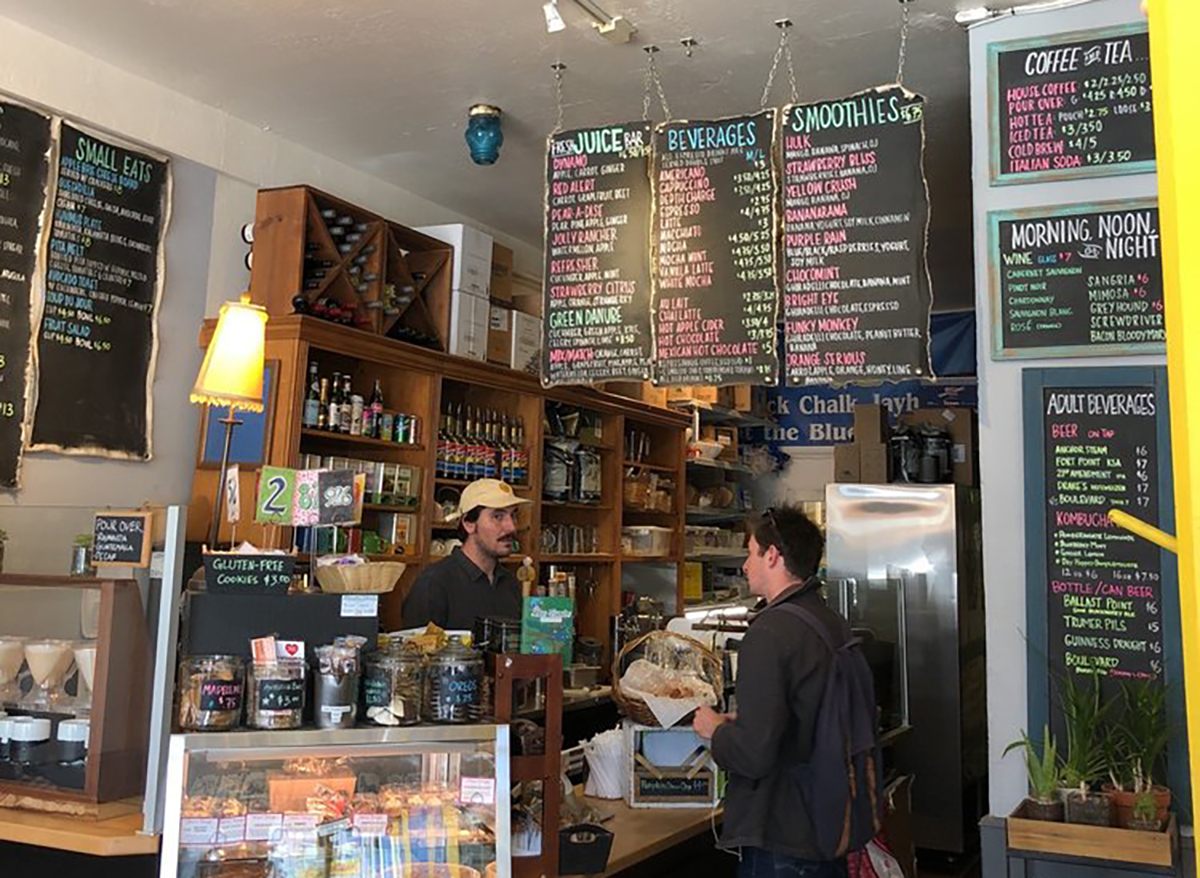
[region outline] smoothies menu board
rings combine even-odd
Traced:
[[[991,99],[991,178],[994,183],[1017,183],[1044,179],[1152,172],[1155,158],[1148,32],[1143,25],[1056,36],[1052,38],[998,43],[989,45],[989,88]]]
[[[786,107],[782,127],[784,167],[784,284],[786,365],[789,384],[864,382],[907,379],[931,374],[928,352],[931,292],[925,254],[929,206],[923,171],[923,98],[894,85],[834,101]]]
[[[1162,352],[1166,343],[1158,207],[1153,198],[991,214],[989,252],[993,314],[993,353],[996,358],[1107,355]]]
[[[26,378],[30,352],[30,293],[36,268],[42,215],[46,199],[51,139],[51,118],[33,110],[0,100],[0,487],[13,488],[18,486],[26,402]]]
[[[62,123],[58,177],[48,245],[45,305],[37,338],[38,387],[31,448],[139,459],[151,457],[151,388],[156,344],[156,312],[162,286],[161,249],[169,208],[169,169],[168,162]]]
[[[778,309],[775,209],[777,186],[773,157],[775,111],[770,109],[751,115],[713,121],[678,121],[661,124],[656,128],[653,167],[654,194],[653,237],[654,283],[655,383],[672,385],[775,384],[778,372],[775,331]]]
[[[545,231],[545,269],[542,374],[545,385],[648,378],[651,345],[649,235],[651,192],[649,173],[650,122],[635,122],[559,133],[551,137],[548,150]]]
[[[1163,669],[1160,548],[1108,522],[1107,511],[1116,507],[1152,524],[1159,524],[1157,423],[1159,402],[1154,386],[1042,388],[1046,496],[1046,543],[1049,656],[1054,680],[1069,674],[1097,675],[1111,680],[1159,678]]]

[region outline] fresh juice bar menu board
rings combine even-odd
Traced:
[[[1103,203],[990,214],[989,252],[993,317],[993,355],[997,358],[1110,355],[1163,352],[1165,333],[1159,218],[1156,202],[1151,199]]]
[[[1112,524],[1107,517],[1109,508],[1118,508],[1154,525],[1159,524],[1157,419],[1160,402],[1154,386],[1041,388],[1045,483],[1047,618],[1051,678],[1059,679],[1068,674],[1099,675],[1113,680],[1158,678],[1163,670],[1160,548]]]
[[[13,488],[18,485],[25,405],[26,372],[30,353],[30,292],[37,263],[41,213],[46,199],[51,139],[51,119],[43,114],[12,103],[0,101],[0,487]]]
[[[991,178],[994,183],[1020,183],[1034,180],[1147,172],[1153,170],[1155,158],[1148,35],[1144,25],[1064,35],[1043,39],[996,43],[989,46]]]
[[[669,385],[775,384],[777,380],[776,324],[778,309],[775,209],[777,191],[773,158],[775,111],[770,109],[751,115],[712,121],[674,121],[657,126],[652,171],[654,188],[653,243],[654,382]]]
[[[649,231],[652,189],[649,176],[650,122],[637,122],[559,133],[549,140],[547,163],[545,266],[542,377],[547,386],[623,379],[647,380],[651,349]]]
[[[786,107],[783,120],[784,287],[786,365],[789,384],[899,380],[929,374],[929,320],[931,293],[925,255],[929,205],[923,172],[923,98],[890,86],[835,101]]]
[[[167,162],[63,123],[61,127],[57,190],[52,213],[48,250],[44,312],[37,337],[38,375],[37,403],[30,448],[145,459],[150,456],[150,387],[155,347],[156,308],[161,287],[160,252],[167,216],[169,187]]]

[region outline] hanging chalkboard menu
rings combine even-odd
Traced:
[[[1110,523],[1106,513],[1118,508],[1154,525],[1160,524],[1158,493],[1159,448],[1157,443],[1159,398],[1155,386],[1118,386],[1114,387],[1043,387],[1041,395],[1045,490],[1045,527],[1047,626],[1051,679],[1061,680],[1066,675],[1097,675],[1113,681],[1157,678],[1163,670],[1161,598],[1161,549]]]
[[[993,183],[1019,183],[1039,180],[1152,172],[1155,158],[1148,32],[1140,25],[989,45],[991,177]]]
[[[775,332],[778,308],[775,211],[777,184],[773,158],[775,110],[766,110],[753,115],[715,121],[663,123],[656,130],[653,169],[654,191],[653,242],[654,287],[655,383],[673,385],[776,384],[778,372]]]
[[[38,389],[30,446],[34,449],[148,460],[151,453],[151,391],[156,340],[156,313],[162,285],[162,239],[168,218],[170,181],[168,162],[63,123],[61,129],[57,185],[50,227],[44,309],[37,339]]]
[[[651,348],[649,235],[651,196],[649,173],[650,123],[635,122],[559,133],[550,138],[547,157],[542,375],[544,385],[591,383],[624,379],[648,379]]]
[[[994,358],[1114,355],[1161,352],[1166,348],[1158,207],[1154,199],[1133,200],[990,214],[990,267]]]
[[[923,170],[923,98],[896,86],[872,90],[839,100],[785,107],[782,129],[783,147],[785,347],[788,384],[896,381],[930,374],[929,339],[931,292],[925,254],[929,205]]]
[[[26,393],[26,377],[30,351],[30,293],[36,268],[42,216],[46,198],[51,140],[51,121],[48,116],[8,101],[0,101],[0,488],[18,487]]]

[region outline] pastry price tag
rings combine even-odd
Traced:
[[[251,813],[246,816],[245,841],[270,841],[276,839],[281,833],[283,822],[283,815],[279,813],[269,812],[265,813]]]
[[[217,818],[182,818],[180,825],[180,844],[186,846],[208,846],[216,844],[218,835],[218,826],[219,822]]]
[[[354,815],[354,828],[358,836],[382,836],[386,834],[388,823],[388,814],[359,813]]]
[[[461,781],[459,798],[461,803],[479,805],[493,805],[495,800],[495,778],[472,778],[464,777]]]
[[[317,833],[318,817],[311,814],[292,813],[284,815],[283,826],[284,834],[289,837],[297,839],[316,839]]]
[[[245,839],[247,822],[245,815],[220,819],[218,829],[218,840],[220,844],[229,844],[240,843]]]

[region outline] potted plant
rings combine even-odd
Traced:
[[[1152,782],[1171,738],[1166,708],[1166,690],[1160,683],[1153,681],[1128,682],[1122,686],[1122,715],[1113,730],[1109,759],[1112,785],[1109,791],[1113,800],[1117,825],[1127,828],[1159,830],[1164,823],[1171,801],[1171,790]]]
[[[1011,743],[1004,751],[1004,756],[1015,749],[1023,749],[1026,762],[1030,796],[1026,798],[1022,811],[1023,816],[1036,820],[1062,822],[1064,817],[1064,807],[1059,792],[1061,776],[1056,743],[1047,724],[1044,729],[1040,755],[1036,745],[1023,730],[1021,739]]]
[[[1094,677],[1086,687],[1077,683],[1072,674],[1065,679],[1061,695],[1061,705],[1065,725],[1066,747],[1062,764],[1062,779],[1064,786],[1065,820],[1070,823],[1104,826],[1111,825],[1112,801],[1107,793],[1095,790],[1094,786],[1103,776],[1106,766],[1106,750],[1103,723],[1113,703],[1101,701],[1099,681]]]

